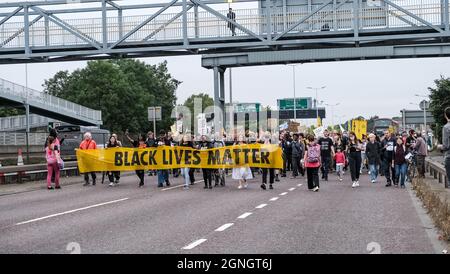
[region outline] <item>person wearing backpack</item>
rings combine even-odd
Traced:
[[[318,172],[321,165],[321,148],[315,139],[314,135],[310,135],[306,138],[309,141],[307,150],[304,157],[304,162],[307,174],[308,189],[315,192],[319,191],[319,177]]]

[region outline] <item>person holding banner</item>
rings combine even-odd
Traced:
[[[158,177],[158,187],[163,187],[164,181],[166,184],[166,186],[170,186],[169,177],[169,171],[165,169],[163,169],[157,171]],[[171,146],[170,142],[167,137],[166,133],[164,130],[160,130],[159,135],[160,133],[159,141],[157,142],[157,146]]]
[[[92,138],[92,136],[90,132],[86,132],[84,135],[84,139],[80,144],[79,148],[80,150],[97,149],[97,147],[96,143]],[[84,182],[83,186],[88,186],[89,184],[89,173],[85,173],[84,176],[85,184]],[[92,185],[95,186],[96,184],[96,176],[95,172],[90,172],[92,179]]]
[[[262,181],[261,188],[264,190],[266,190],[267,180],[267,176],[269,173],[269,189],[273,189],[273,185],[275,178],[275,169],[271,168],[263,168],[262,171]],[[271,143],[270,134],[268,133],[266,133],[260,143],[264,144],[265,145],[270,145]]]
[[[239,184],[238,189],[247,188],[248,186],[247,180],[252,179],[253,179],[253,176],[250,168],[247,164],[243,166],[233,168],[232,174],[232,178],[236,180],[239,180]],[[235,146],[242,146],[246,145],[246,143],[243,135],[239,135],[237,142],[234,143]]]
[[[185,182],[184,187],[185,190],[189,189],[189,184],[191,183],[190,176],[190,168],[188,167],[184,167],[182,168],[181,169],[181,174],[184,178]],[[182,139],[179,146],[181,147],[185,147],[194,148],[194,146],[191,140],[191,138],[190,134],[185,134],[182,138]]]
[[[145,143],[146,143],[147,148],[156,147],[157,147],[157,142],[152,131],[149,131],[147,134],[147,138]],[[153,176],[154,174],[156,177],[156,171],[154,170],[149,170],[148,173],[149,176]]]
[[[312,134],[307,137],[308,143],[308,147],[304,157],[304,161],[307,175],[308,189],[315,192],[319,191],[319,168],[321,165],[321,148]]]
[[[205,186],[204,185],[204,189],[212,189],[212,169],[206,168],[202,168],[203,177]],[[208,141],[206,136],[202,134],[201,139],[197,147],[197,148],[201,150],[205,150],[213,148],[213,147],[212,143]]]
[[[146,148],[146,146],[145,142],[146,138],[145,135],[139,135],[139,137],[138,141],[132,139],[129,135],[127,130],[125,134],[125,135],[133,147],[142,149]],[[135,171],[140,181],[139,183],[139,187],[143,187],[144,186],[145,170],[137,170]]]
[[[115,186],[119,184],[120,176],[120,171],[109,171],[107,172],[108,178],[110,182],[109,186],[111,187]],[[106,148],[112,148],[121,147],[121,145],[120,141],[117,140],[117,135],[113,134],[112,134],[107,144],[106,143]]]

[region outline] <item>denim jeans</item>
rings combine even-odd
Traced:
[[[402,187],[405,183],[406,174],[407,170],[407,163],[404,163],[400,165],[396,164],[395,167],[395,171],[396,181],[399,182],[400,180],[400,184]]]
[[[181,173],[184,178],[185,182],[185,186],[189,186],[190,182],[190,178],[189,173],[190,168],[188,167],[184,167],[186,168],[181,168]]]
[[[370,177],[371,181],[376,181],[376,180],[378,176],[378,168],[376,164],[370,164],[369,167],[370,173]]]
[[[168,181],[168,170],[159,170],[157,171],[158,177],[158,185],[161,186],[166,182]]]

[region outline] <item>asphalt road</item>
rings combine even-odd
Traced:
[[[237,182],[228,177],[226,186],[205,190],[201,181],[187,190],[182,189],[182,178],[172,179],[172,187],[162,189],[156,187],[156,177],[146,177],[145,188],[137,188],[138,181],[136,176],[123,177],[119,186],[113,187],[102,185],[84,187],[79,184],[67,186],[60,190],[39,190],[0,197],[0,253],[69,253],[74,251],[84,253],[311,253],[369,253],[373,252],[390,253],[436,253],[441,252],[434,242],[430,224],[424,224],[422,213],[418,211],[419,206],[408,189],[386,188],[382,182],[375,184],[369,183],[367,175],[361,176],[361,187],[353,190],[347,174],[343,182],[338,182],[335,175],[330,175],[330,182],[321,182],[321,189],[317,193],[308,191],[304,178],[293,179],[285,178],[274,185],[275,189],[263,191],[260,187],[261,175],[249,183],[249,189],[237,190]],[[197,179],[202,176],[198,172]]]

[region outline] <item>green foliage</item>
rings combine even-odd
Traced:
[[[10,116],[23,115],[25,114],[25,110],[23,109],[19,109],[7,107],[0,107],[0,117],[6,117]]]
[[[78,69],[71,73],[67,71],[59,71],[53,78],[46,80],[43,86],[45,92],[97,110],[101,110],[104,127],[113,132],[124,132],[127,128],[131,132],[145,132],[153,128],[147,119],[147,107],[154,106],[161,106],[163,120],[157,124],[159,129],[168,129],[173,122],[171,113],[176,101],[175,92],[180,82],[172,78],[168,71],[166,62],[155,65],[149,65],[138,60],[128,59],[119,59],[103,61],[89,61],[84,69]]]
[[[445,108],[450,106],[450,78],[445,78],[442,74],[440,79],[436,79],[434,82],[436,86],[435,88],[430,87],[428,88],[431,93],[430,96],[430,110],[434,118],[436,125],[432,128],[434,129],[435,137],[436,135],[441,143],[442,141],[442,128],[447,122],[444,116],[444,112]]]
[[[190,110],[192,115],[194,115],[194,99],[197,98],[201,99],[202,101],[202,113],[207,107],[215,105],[214,104],[214,99],[209,96],[208,94],[204,93],[200,93],[198,94],[194,94],[187,98],[185,102],[184,101],[184,106],[188,107]]]

